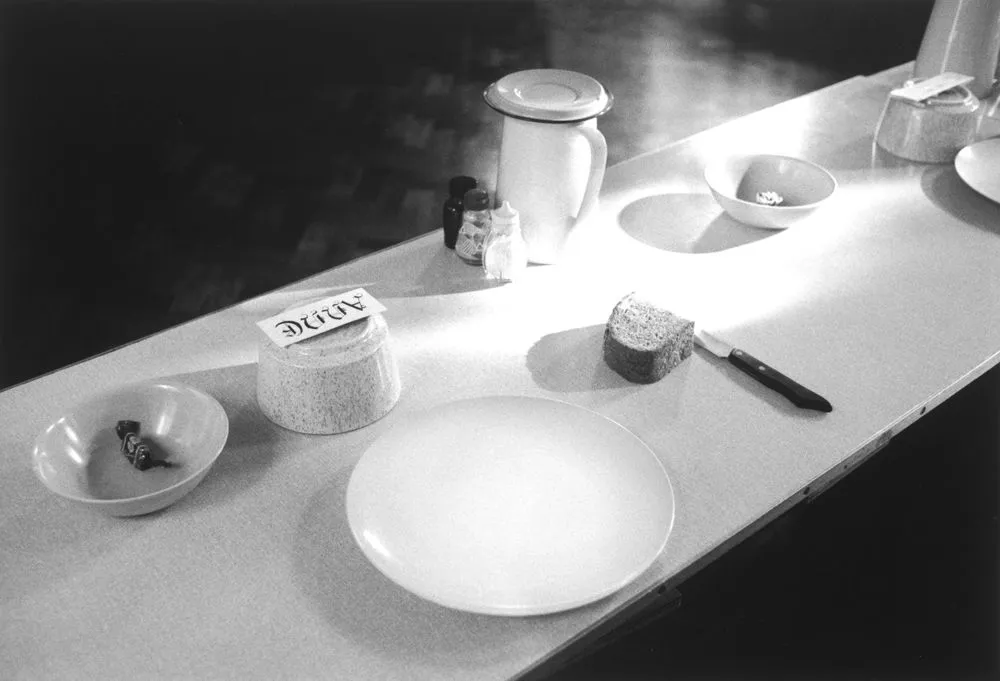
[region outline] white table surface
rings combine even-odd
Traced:
[[[0,393],[0,676],[7,678],[200,678],[505,679],[534,668],[664,584],[674,585],[787,508],[838,478],[904,427],[1000,361],[1000,206],[967,189],[951,166],[872,164],[871,139],[887,91],[902,71],[851,80],[736,121],[609,169],[598,214],[575,238],[567,263],[533,268],[516,285],[492,286],[443,247],[439,233],[422,237]],[[548,396],[594,409],[631,429],[659,455],[675,487],[677,516],[664,553],[646,573],[614,596],[571,612],[534,618],[503,618],[452,611],[422,600],[394,585],[371,566],[351,539],[344,512],[344,491],[353,466],[368,445],[403,415],[454,399],[493,394]],[[133,380],[176,378],[217,396],[232,421],[229,442],[214,469],[193,493],[163,513],[120,520],[80,510],[52,495],[35,479],[30,463],[31,442],[51,419],[90,393]],[[333,436],[305,436],[283,430],[264,419],[255,402],[256,322],[305,296],[363,286],[384,303],[403,382],[402,398],[387,418],[356,432]],[[699,350],[659,383],[630,385],[603,365],[600,339],[615,301],[638,287],[658,292],[673,311],[694,318],[828,398],[836,408],[830,415],[798,410],[725,363]],[[807,222],[781,233],[752,231],[721,216],[701,178],[704,164],[716,155],[749,149],[801,155],[829,167],[841,185],[832,202]]]

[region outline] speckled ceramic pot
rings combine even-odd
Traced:
[[[931,163],[952,163],[960,150],[974,141],[979,118],[980,102],[967,87],[958,86],[918,103],[892,96],[888,98],[877,126],[875,138],[878,146],[896,156],[913,161]],[[906,87],[924,79],[915,79],[905,82]]]
[[[340,328],[282,348],[265,338],[259,348],[257,395],[260,408],[270,420],[288,429],[307,434],[333,434],[352,430],[368,425],[388,413],[398,401],[401,389],[397,366],[391,350],[387,324],[381,315],[375,314]]]

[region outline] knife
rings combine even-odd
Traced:
[[[748,353],[730,345],[700,328],[696,328],[694,335],[695,343],[718,357],[723,358],[764,385],[787,398],[798,407],[825,412],[832,412],[833,406],[824,398],[794,381]]]

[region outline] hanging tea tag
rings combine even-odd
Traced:
[[[918,103],[958,86],[964,85],[973,81],[974,77],[951,72],[946,72],[891,91],[890,96],[904,99]]]
[[[263,332],[276,344],[282,347],[313,337],[386,310],[383,305],[361,287],[347,292],[305,304],[288,310],[257,323]]]

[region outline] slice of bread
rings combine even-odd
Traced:
[[[654,383],[662,378],[692,353],[694,322],[679,317],[634,292],[626,296],[617,303],[611,314],[605,330],[603,350],[605,361],[610,367],[629,381],[639,383]]]

